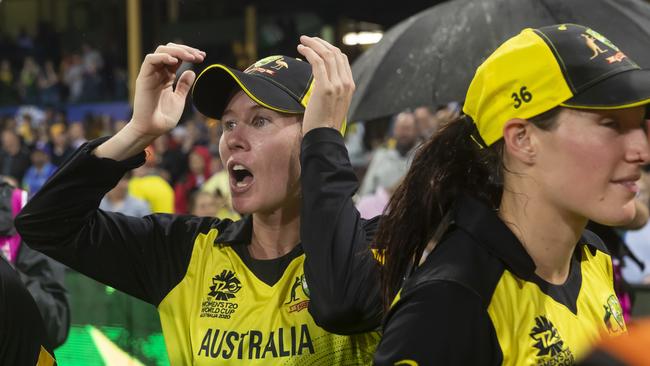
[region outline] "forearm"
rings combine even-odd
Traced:
[[[302,169],[303,203],[301,218],[301,239],[306,256],[305,272],[311,293],[310,311],[319,325],[332,332],[348,334],[371,330],[378,326],[381,318],[381,305],[379,293],[379,267],[370,250],[370,244],[377,223],[362,220],[351,199],[359,185],[350,165],[342,139],[337,130],[319,129],[311,132],[303,142]]]
[[[144,134],[140,132],[135,128],[133,123],[128,123],[125,127],[99,146],[93,151],[94,155],[100,158],[107,158],[120,161],[130,158],[141,152],[155,140],[159,136]]]

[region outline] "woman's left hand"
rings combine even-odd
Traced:
[[[341,52],[338,48],[319,38],[315,37],[301,36],[301,43],[297,48],[299,53],[303,55],[311,65],[314,79],[314,84],[311,97],[306,108],[303,120],[303,135],[312,129],[322,127],[328,127],[340,130],[348,112],[351,100],[355,87],[349,62],[346,55]]]

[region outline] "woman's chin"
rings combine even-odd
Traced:
[[[233,199],[232,204],[233,210],[242,215],[246,215],[254,213],[256,210],[256,208],[248,202],[246,202],[243,200],[239,200]]]
[[[602,217],[592,218],[592,220],[600,224],[615,227],[621,226],[625,226],[629,224],[634,220],[636,214],[636,210],[633,200],[632,202],[624,206],[614,214],[616,212],[610,212]]]

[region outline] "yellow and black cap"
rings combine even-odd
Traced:
[[[515,118],[528,119],[558,106],[588,109],[619,109],[650,104],[650,70],[643,70],[622,51],[605,37],[590,28],[573,24],[560,24],[534,29],[528,28],[504,43],[479,66],[467,92],[463,111],[474,120],[481,137],[488,146],[503,137],[503,127],[508,120]]]
[[[233,91],[239,88],[247,94],[250,98],[263,107],[283,113],[300,114],[304,112],[311,93],[313,82],[312,69],[309,63],[287,56],[276,55],[267,57],[259,60],[242,72],[221,64],[210,65],[199,74],[192,89],[192,96],[194,104],[199,111],[209,117],[220,119]]]

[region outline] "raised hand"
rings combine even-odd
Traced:
[[[320,127],[330,127],[339,130],[348,112],[351,100],[355,87],[349,62],[346,55],[341,52],[338,48],[319,38],[315,37],[301,36],[301,43],[297,48],[299,53],[303,55],[311,65],[314,78],[314,84],[312,94],[305,111],[303,122],[303,135],[312,129]]]
[[[174,128],[177,124],[182,114],[187,96],[196,76],[193,71],[187,70],[176,81],[176,72],[183,61],[198,63],[203,61],[206,53],[192,47],[171,43],[159,46],[154,53],[148,54],[145,58],[136,81],[134,111],[131,121],[113,137],[96,148],[93,153],[99,157],[122,160],[141,152],[156,138]]]
[[[134,105],[134,112],[130,124],[132,129],[144,135],[150,135],[156,137],[174,128],[178,122],[183,111],[187,95],[196,76],[193,71],[187,70],[178,78],[175,90],[173,86],[176,79],[176,72],[183,61],[199,63],[203,61],[206,52],[184,45],[170,43],[157,47],[154,53],[148,54],[145,58],[136,81],[136,85]]]

